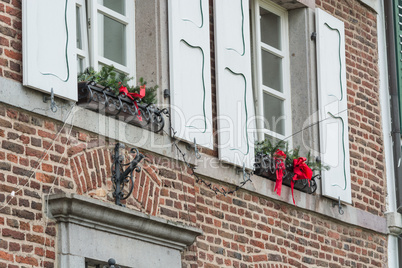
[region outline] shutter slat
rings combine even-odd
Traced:
[[[43,0],[23,0],[22,5],[23,10],[22,14],[23,26],[23,85],[31,87],[50,94],[52,87],[56,96],[76,101],[77,97],[76,45],[75,42],[76,31],[75,10],[75,1],[67,0],[63,1]]]
[[[324,164],[330,166],[330,170],[326,171],[322,171],[322,195],[348,203],[352,203],[351,196],[351,188],[348,126],[346,72],[345,57],[345,44],[344,23],[338,19],[319,9],[316,9],[317,45],[318,92],[319,100],[320,140],[321,159]]]
[[[401,27],[395,27],[395,36],[400,38],[399,39],[398,41],[396,37],[395,43],[396,51],[397,62],[396,60],[397,68],[397,81],[398,87],[399,109],[400,115],[399,113],[400,125],[402,125],[402,88],[401,90],[402,82],[402,32]],[[394,15],[395,25],[399,25],[402,26],[402,6],[398,4],[398,1],[394,1]]]
[[[211,149],[213,148],[212,129],[211,75],[210,58],[209,15],[208,0],[171,0],[169,3],[169,44],[171,96],[172,126],[176,132],[175,136],[186,141],[192,142],[196,139],[197,144]]]
[[[217,100],[218,124],[219,158],[223,161],[242,167],[244,162],[246,168],[252,169],[254,162],[254,132],[255,128],[254,107],[252,92],[251,67],[249,10],[248,1],[238,0],[214,0],[215,26],[216,73],[217,79]]]

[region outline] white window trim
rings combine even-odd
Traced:
[[[135,6],[133,1],[126,0],[125,3],[126,16],[100,5],[97,0],[87,0],[87,11],[83,7],[81,11],[81,31],[84,33],[88,33],[87,35],[83,34],[83,49],[86,44],[87,51],[83,50],[77,49],[77,56],[84,59],[84,69],[90,66],[96,71],[100,70],[99,64],[112,65],[116,68],[116,70],[126,74],[130,77],[136,77],[136,65],[135,56],[136,52],[135,47]],[[102,23],[98,21],[98,12],[113,19],[125,25],[126,37],[126,66],[105,58],[106,57],[99,56],[100,47],[98,44],[98,27],[102,27]],[[85,0],[76,0],[76,6],[85,7]],[[129,84],[135,84],[135,81],[130,80]]]
[[[71,267],[84,268],[86,259],[106,261],[112,256],[121,267],[153,267],[157,268],[174,267],[181,267],[181,252],[194,243],[197,236],[202,235],[202,230],[192,226],[188,226],[119,206],[85,196],[68,193],[49,195],[45,201],[47,216],[56,220],[57,224],[57,259],[56,267],[66,268]],[[116,249],[115,245],[119,245],[119,250]],[[157,254],[158,258],[154,258]]]
[[[254,89],[257,119],[258,139],[260,141],[264,140],[266,134],[267,134],[281,140],[286,139],[291,146],[292,121],[291,100],[290,77],[288,23],[288,12],[283,8],[270,2],[261,0],[254,0],[252,4],[252,17],[253,43],[254,47],[253,52],[254,64]],[[283,47],[282,51],[262,43],[260,37],[259,8],[262,7],[277,15],[281,18],[281,42]],[[273,54],[283,58],[282,67],[283,78],[282,76],[283,93],[277,91],[263,85],[262,79],[261,47]],[[286,117],[284,124],[285,130],[283,135],[264,128],[264,117],[263,96],[264,92],[284,100],[284,113]]]
[[[87,22],[86,9],[85,0],[76,0],[76,5],[79,9],[79,13],[78,15],[80,18],[81,43],[82,47],[81,49],[77,48],[77,59],[79,58],[83,60],[83,70],[84,70],[89,66],[88,41],[88,33]],[[77,66],[77,71],[79,68],[79,66]],[[78,35],[78,31],[76,34]]]

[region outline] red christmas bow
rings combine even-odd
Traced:
[[[143,86],[140,86],[140,93],[132,93],[128,92],[127,88],[123,86],[122,85],[119,89],[119,94],[123,94],[130,98],[133,102],[138,112],[138,116],[139,121],[142,121],[141,113],[138,106],[137,102],[135,99],[141,99],[145,96],[146,92],[146,88],[145,85],[141,85]]]
[[[276,149],[278,150],[274,153],[274,158],[276,173],[276,181],[274,190],[280,197],[281,193],[281,189],[283,180],[283,171],[285,170],[285,166],[284,161],[286,158],[286,154],[282,151],[280,149]]]
[[[295,205],[294,193],[293,193],[295,181],[304,179],[308,179],[308,183],[310,187],[310,182],[312,175],[312,171],[307,165],[305,162],[307,158],[301,157],[297,158],[299,159],[294,159],[293,162],[293,169],[294,175],[291,182],[291,187],[292,197],[294,205]]]

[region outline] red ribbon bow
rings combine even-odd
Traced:
[[[294,189],[294,185],[295,181],[304,179],[308,179],[308,183],[310,187],[310,181],[312,177],[312,171],[307,165],[305,162],[307,158],[301,157],[297,158],[299,159],[294,159],[293,162],[293,169],[294,175],[291,182],[291,187],[292,197],[294,205],[295,205],[294,192],[293,194]]]
[[[286,158],[286,154],[282,151],[280,149],[276,149],[278,150],[274,153],[274,158],[276,173],[276,181],[274,190],[279,196],[281,195],[281,191],[283,179],[283,171],[285,170],[285,166],[284,161]]]
[[[145,85],[141,85],[143,86],[140,86],[140,93],[134,93],[128,92],[127,87],[121,86],[119,89],[119,94],[123,94],[130,98],[133,102],[138,112],[138,117],[139,121],[142,121],[141,112],[139,109],[137,102],[135,99],[141,99],[145,96],[146,92],[146,88]]]

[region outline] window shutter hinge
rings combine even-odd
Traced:
[[[311,35],[311,39],[312,41],[316,41],[317,33],[315,32],[314,31]]]
[[[88,22],[88,29],[91,29],[91,19],[89,17]]]

